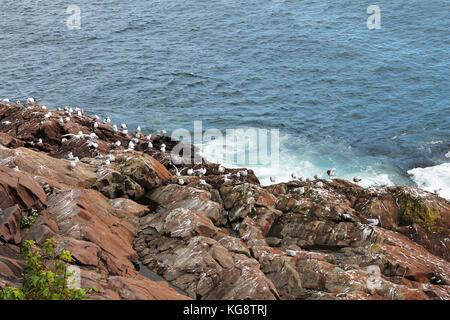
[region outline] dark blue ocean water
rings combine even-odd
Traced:
[[[143,131],[171,130],[182,127],[192,130],[194,120],[203,120],[203,128],[225,129],[242,127],[275,128],[280,129],[282,166],[277,169],[256,168],[263,181],[272,174],[286,180],[292,171],[307,176],[336,166],[338,177],[350,178],[358,174],[370,183],[417,184],[428,189],[440,187],[450,196],[450,158],[449,55],[449,1],[425,0],[328,1],[272,0],[184,0],[158,1],[80,0],[74,1],[0,0],[0,95],[13,101],[31,96],[51,108],[68,105],[81,107],[90,114],[109,115],[115,123],[127,122],[131,128],[141,125]],[[377,4],[381,10],[381,30],[369,30],[366,26],[367,6]],[[81,8],[81,29],[68,30],[66,9],[71,3]]]

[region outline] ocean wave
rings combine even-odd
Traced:
[[[412,178],[418,187],[431,192],[437,192],[440,196],[450,200],[450,163],[444,163],[436,166],[421,168],[415,168],[408,171],[408,173]]]
[[[224,141],[219,139],[196,145],[199,149],[203,157],[209,161],[219,163],[231,168],[239,168],[244,167],[253,170],[260,181],[261,185],[266,186],[277,183],[288,182],[292,180],[291,174],[295,172],[296,176],[313,179],[314,175],[322,172],[322,178],[328,178],[326,172],[329,168],[325,163],[332,161],[337,169],[337,173],[336,178],[352,181],[355,175],[363,179],[357,184],[365,188],[373,186],[392,186],[396,184],[393,178],[397,174],[394,168],[388,172],[383,172],[373,164],[363,162],[366,160],[357,158],[350,161],[348,159],[356,156],[352,154],[351,149],[343,146],[334,150],[338,153],[325,155],[315,150],[315,146],[307,138],[299,139],[298,137],[295,139],[288,134],[280,134],[280,151],[279,162],[275,164],[265,165],[249,163],[248,159],[257,159],[259,150],[257,144],[248,144],[246,139],[228,140],[232,145],[224,146]],[[302,150],[291,147],[294,140],[300,140],[295,144],[303,146]],[[247,155],[244,162],[235,161],[243,154]],[[271,178],[275,178],[273,183]]]

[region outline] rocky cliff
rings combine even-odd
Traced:
[[[52,237],[60,242],[58,250],[70,250],[81,271],[81,287],[95,286],[100,289],[91,299],[450,299],[450,202],[428,192],[407,186],[362,188],[350,182],[338,179],[303,182],[297,181],[262,187],[251,170],[228,169],[220,170],[219,165],[203,160],[201,165],[174,166],[169,153],[176,143],[165,136],[148,135],[118,130],[109,123],[70,109],[51,111],[38,104],[0,105],[0,287],[9,281],[16,285],[25,264],[20,254],[21,243],[29,238],[39,242]],[[142,265],[167,281],[159,281],[143,276]],[[37,218],[28,228],[21,227],[20,221],[33,213]],[[182,168],[207,169],[200,175],[187,175],[188,170]]]

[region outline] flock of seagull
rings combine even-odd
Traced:
[[[68,134],[62,135],[61,143],[66,143],[69,136],[77,139],[86,138],[89,140],[88,146],[94,149],[98,148],[98,144],[94,140],[99,137],[93,132],[88,135],[80,131],[76,134]],[[74,108],[66,106],[62,109],[58,107],[57,111],[64,111],[65,117],[59,117],[58,122],[62,124],[70,122],[71,118],[74,114],[78,117],[82,117],[84,110],[80,108]],[[148,148],[154,148],[151,139],[151,135],[146,135],[141,133],[141,127],[138,126],[133,138],[129,142],[125,152],[133,150],[141,137],[148,142]],[[171,162],[175,169],[178,180],[178,184],[182,185],[186,182],[181,178],[181,174],[185,169],[188,176],[201,176],[206,175],[206,168],[192,169],[194,168],[183,168],[180,170]],[[70,160],[69,167],[74,169],[79,161],[79,157],[73,156],[72,151],[65,157]],[[121,132],[124,136],[129,133],[126,123],[122,123],[120,131],[115,123],[112,127],[115,133]],[[224,182],[230,182],[231,173],[225,174],[226,169],[223,165],[219,165],[218,169],[219,173],[224,174]],[[101,164],[108,165],[115,160],[115,156],[110,154],[105,156],[96,156],[105,159]],[[291,172],[291,176],[293,180],[303,182],[303,181],[310,182],[313,180],[301,176],[299,177],[295,172]],[[233,174],[236,178],[247,176],[248,170],[242,170]],[[26,100],[25,106],[30,107],[36,104],[36,100],[31,97]],[[93,129],[98,128],[100,120],[99,115],[94,115],[94,120]],[[336,168],[327,170],[328,177],[333,178],[336,174]],[[10,105],[10,100],[6,98],[2,99],[0,97],[0,102],[6,105]],[[109,125],[112,121],[108,115],[102,122]],[[48,111],[44,116],[44,120],[48,119],[52,116],[52,112]],[[166,152],[166,146],[164,143],[160,145],[160,152]],[[322,173],[314,174],[314,179],[318,180],[322,178]],[[296,192],[300,193],[304,193],[304,187],[296,188]],[[356,176],[352,179],[356,183],[360,182],[362,179]],[[276,177],[271,176],[270,180],[273,184],[277,181]],[[316,184],[317,187],[323,187],[323,182],[319,181]],[[40,139],[33,144],[42,145],[43,141]],[[201,178],[198,182],[203,185],[207,182]],[[113,144],[118,147],[122,144],[121,143],[119,140]],[[163,135],[166,134],[166,129],[158,131]],[[21,101],[16,101],[16,105],[21,105]],[[46,106],[42,105],[41,108],[46,111]]]

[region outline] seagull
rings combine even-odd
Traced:
[[[82,113],[79,109],[79,111],[77,111],[77,115],[78,117],[82,117]]]
[[[31,98],[27,98],[26,103],[29,104],[34,104],[35,103],[35,99],[30,97]]]
[[[68,140],[66,138],[62,138],[61,141],[63,143],[64,143]]]
[[[110,123],[111,121],[111,120],[109,116],[105,119],[105,121],[103,122]]]
[[[335,176],[336,172],[336,169],[334,168],[330,169],[332,170],[327,170],[327,174],[331,177]]]
[[[104,160],[102,164],[107,166],[110,165],[110,161],[111,160],[107,159],[105,161]]]
[[[151,148],[153,148],[152,142],[149,142],[148,145],[149,150]]]
[[[73,155],[72,151],[71,153],[70,151],[69,154],[65,157],[70,160],[74,158]]]
[[[76,161],[71,161],[69,165],[70,168],[72,169],[76,167]]]
[[[41,108],[44,110],[48,109],[47,108],[44,104]]]
[[[94,126],[93,124],[94,128],[98,128],[99,125],[98,122],[94,122]]]
[[[130,140],[128,147],[129,149],[133,150],[135,146],[133,142],[131,141]]]
[[[129,134],[128,133],[128,130],[126,129],[125,129],[121,132],[125,135]]]
[[[200,185],[206,185],[206,181],[202,179],[200,179],[199,182]]]
[[[229,179],[227,175],[224,176],[224,180],[225,184],[227,182],[229,182],[233,180]]]
[[[138,132],[142,131],[141,130],[141,126],[140,128],[139,124],[136,130]]]
[[[192,168],[191,168],[187,170],[187,174],[190,175],[192,175],[194,172]]]
[[[362,179],[359,177],[355,176],[353,179],[354,182],[357,183],[361,181]]]
[[[145,139],[149,141],[151,140],[151,135],[147,135],[146,137],[145,135]]]
[[[293,190],[295,192],[293,193],[299,194],[301,195],[305,193],[305,188],[303,187],[299,187]]]
[[[100,119],[98,115],[94,115],[94,117],[98,122],[99,120]]]
[[[291,175],[292,179],[297,180],[298,178],[297,174],[294,172],[292,172]]]
[[[184,184],[184,180],[180,178],[179,180],[178,178],[178,184],[183,185]]]
[[[314,179],[321,179],[322,175],[321,171],[320,173],[319,173],[315,175],[314,174]]]
[[[40,137],[37,143],[38,145],[43,143],[42,139]]]
[[[305,177],[301,176],[297,179],[301,182],[305,181]]]
[[[18,171],[19,171],[18,165],[17,167],[16,165],[13,169],[13,170]]]
[[[118,130],[117,125],[113,125],[113,131],[116,133]]]
[[[3,98],[3,103],[6,104],[10,104],[10,100],[6,98],[4,100]]]
[[[270,179],[270,181],[274,183],[275,181],[276,183],[276,177],[271,176]]]
[[[378,225],[379,221],[378,219],[366,219],[367,221],[370,225],[374,225],[374,226]]]
[[[224,173],[225,171],[225,166],[224,168],[221,164],[218,169],[218,170],[220,173]]]
[[[320,182],[317,182],[315,186],[319,188],[322,188],[324,186],[323,182],[319,181]]]
[[[176,171],[176,176],[181,176],[181,174],[177,167],[176,166],[172,164],[173,168],[174,167]]]
[[[115,144],[116,146],[120,146],[121,144],[121,142],[120,141],[116,141]]]
[[[70,122],[70,117],[66,117],[65,120],[65,122]]]
[[[286,250],[286,254],[289,256],[296,256],[297,252],[298,251],[287,249]]]
[[[122,123],[121,126],[122,129],[126,129],[127,127],[128,126],[124,123]]]
[[[90,137],[90,136],[86,134],[86,135],[82,133],[84,132],[80,131],[79,130],[78,134],[66,134],[61,136],[63,137],[68,136],[72,136],[78,139],[79,139],[86,136],[86,137]]]
[[[246,176],[248,175],[248,171],[246,170],[243,170],[238,172],[241,174],[239,175]]]
[[[16,105],[21,105],[21,103],[18,99],[16,102]]]

